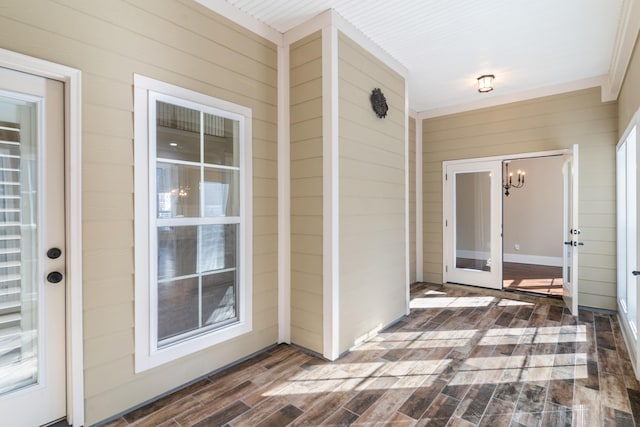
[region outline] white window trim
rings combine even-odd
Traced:
[[[177,359],[252,331],[252,137],[252,109],[196,92],[139,75],[134,74],[134,162],[135,196],[134,200],[135,220],[135,372],[141,372]],[[191,102],[244,117],[244,125],[241,131],[244,135],[240,145],[240,193],[242,198],[240,205],[240,266],[238,285],[239,321],[233,324],[160,349],[156,348],[154,328],[156,320],[151,304],[151,268],[156,265],[150,261],[151,226],[155,226],[155,220],[152,216],[155,203],[155,192],[150,190],[149,160],[150,156],[148,108],[150,92],[176,97],[186,102]]]

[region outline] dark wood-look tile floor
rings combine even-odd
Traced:
[[[507,262],[503,262],[503,288],[511,290],[543,294],[543,295],[562,296],[563,292],[563,288],[562,267]]]
[[[571,316],[558,300],[528,297],[517,299],[515,294],[485,292],[460,286],[419,284],[412,286],[411,314],[334,362],[325,361],[291,346],[281,345],[106,424],[110,427],[141,426],[358,426],[390,425],[395,426],[640,426],[640,384],[635,378],[616,318],[611,315],[582,310],[577,317]]]

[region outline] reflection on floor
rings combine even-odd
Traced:
[[[473,289],[461,286],[419,284],[412,287],[411,313],[396,324],[334,362],[328,362],[287,345],[281,345],[111,422],[107,426],[249,426],[318,425],[471,426],[629,426],[640,425],[640,383],[635,378],[615,316],[583,310],[577,318],[569,315],[561,300]]]
[[[503,289],[537,293],[547,295],[558,296],[562,296],[563,288],[562,267],[515,263],[503,262]]]

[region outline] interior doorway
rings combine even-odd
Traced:
[[[531,293],[560,298],[563,293],[563,155],[503,160],[503,269],[502,280],[504,290]]]

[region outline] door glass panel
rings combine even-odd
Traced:
[[[627,277],[626,282],[627,286],[626,293],[627,311],[628,320],[634,332],[637,332],[637,281],[636,277],[632,275],[632,271],[639,269],[637,263],[637,198],[636,194],[637,188],[637,156],[636,132],[635,128],[630,134],[626,142],[626,204],[626,269]]]
[[[565,241],[569,243],[564,245],[565,250],[564,261],[564,268],[565,270],[563,279],[567,287],[571,288],[572,278],[572,266],[573,238],[572,219],[573,215],[572,210],[573,205],[572,202],[573,198],[571,180],[571,169],[572,165],[570,161],[565,164],[563,172],[565,182],[564,185],[565,190],[564,199],[564,214],[565,216],[563,221],[564,225]]]
[[[456,268],[486,271],[491,271],[491,173],[487,171],[479,172],[457,173],[455,177],[455,258]]]
[[[617,217],[617,281],[618,299],[624,315],[628,312],[626,299],[627,291],[627,286],[626,286],[628,270],[627,265],[627,249],[626,245],[627,241],[626,219],[626,142],[623,142],[617,150],[616,175],[617,207],[616,211]]]
[[[0,303],[0,395],[38,382],[38,308],[40,293],[38,276],[37,179],[37,103],[0,96]]]

